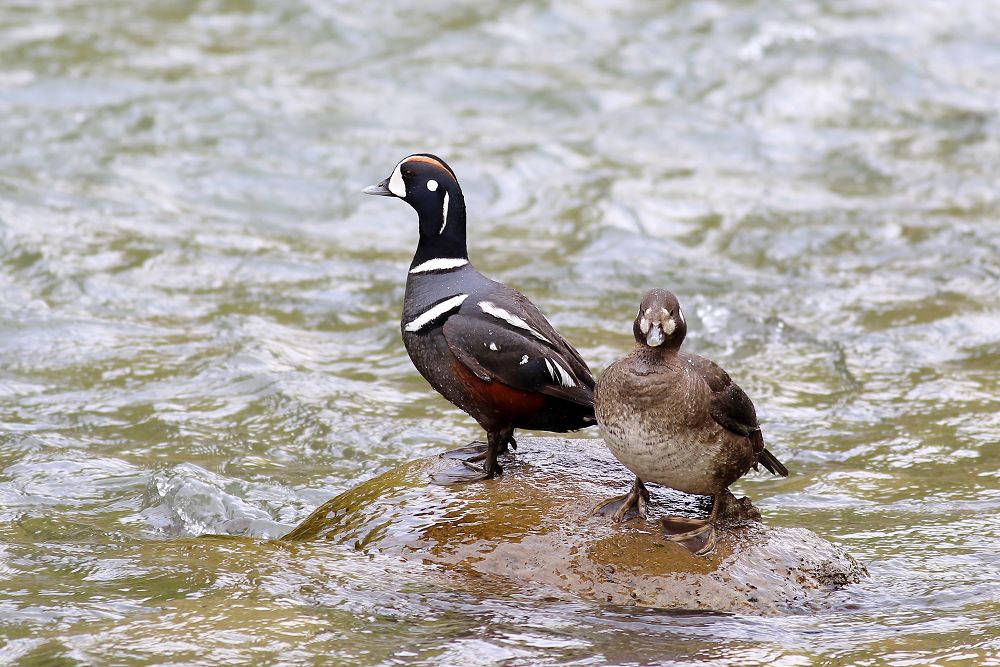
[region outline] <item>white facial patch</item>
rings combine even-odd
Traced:
[[[646,311],[641,311],[641,304],[640,307],[640,311],[644,313],[640,322],[640,330],[643,334],[647,334],[652,324],[652,320],[653,308],[651,307],[644,310]]]
[[[483,312],[496,318],[506,322],[513,326],[527,331],[537,338],[551,345],[554,345],[545,336],[532,327],[521,318],[500,307],[489,301],[482,301],[477,304]]]
[[[682,310],[679,306],[678,309],[678,316],[680,320],[681,324],[685,324],[686,326],[686,321]]]
[[[436,258],[424,262],[409,270],[409,274],[415,274],[459,268],[468,264],[468,260],[461,258]]]
[[[447,191],[444,196],[442,216],[443,221],[439,231],[439,235],[443,233],[447,224],[448,218],[449,197],[449,193]]]
[[[674,319],[670,317],[663,325],[663,330],[665,334],[669,336],[673,333],[676,328],[676,323]]]
[[[432,192],[436,191],[438,187],[438,182],[433,179],[428,180],[426,185],[428,190]]]
[[[388,184],[388,190],[397,197],[404,198],[408,195],[401,171],[402,166],[406,160],[404,160],[398,163],[393,171]]]
[[[460,294],[438,303],[405,325],[404,330],[415,333],[420,331],[441,317],[458,309],[467,298],[469,294]]]

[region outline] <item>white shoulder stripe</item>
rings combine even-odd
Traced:
[[[444,315],[458,309],[467,298],[469,294],[461,294],[445,300],[435,305],[405,325],[404,330],[410,332],[417,332]]]
[[[424,262],[409,270],[409,274],[414,274],[442,270],[459,268],[468,264],[468,260],[461,258],[436,258]]]
[[[504,321],[513,326],[527,331],[539,339],[554,346],[552,342],[542,334],[532,327],[521,318],[500,307],[489,301],[481,301],[477,304],[483,312],[496,318]]]

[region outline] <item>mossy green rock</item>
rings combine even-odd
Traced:
[[[602,602],[670,609],[698,609],[769,614],[802,610],[822,604],[830,593],[865,576],[864,568],[840,548],[805,529],[769,527],[759,522],[749,501],[729,498],[723,513],[729,518],[720,529],[718,547],[709,557],[696,557],[679,545],[663,539],[656,516],[704,512],[695,498],[652,486],[653,499],[649,518],[614,524],[606,517],[590,515],[599,500],[626,492],[632,478],[598,440],[572,440],[553,438],[523,438],[517,454],[505,460],[505,475],[494,480],[448,487],[429,484],[430,474],[457,462],[436,457],[412,461],[366,482],[324,504],[283,539],[293,541],[326,540],[397,556],[473,579],[493,577],[554,587]]]

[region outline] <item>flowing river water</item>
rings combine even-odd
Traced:
[[[989,0],[906,2],[902,0],[691,2],[200,0],[4,0],[0,19],[0,664],[290,663],[364,665],[429,664],[997,665],[1000,657],[1000,5]],[[326,543],[283,548],[273,543],[323,501],[382,471],[479,436],[472,421],[428,389],[404,355],[398,326],[405,272],[416,241],[415,215],[399,202],[359,194],[416,150],[438,153],[455,168],[467,194],[471,257],[480,269],[526,292],[599,371],[631,347],[630,321],[646,288],[664,286],[679,294],[689,319],[688,348],[720,361],[755,400],[769,446],[793,471],[787,480],[754,474],[738,483],[774,525],[810,528],[864,561],[872,577],[833,596],[827,608],[775,618],[658,612],[607,607],[523,584],[504,591],[459,589],[444,574]]]

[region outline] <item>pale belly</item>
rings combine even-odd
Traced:
[[[610,450],[621,463],[643,481],[664,485],[686,493],[712,495],[722,492],[724,486],[716,472],[716,467],[721,451],[727,444],[720,432],[717,437],[712,431],[691,431],[673,436],[660,435],[640,418],[632,417],[601,424],[601,432]]]

